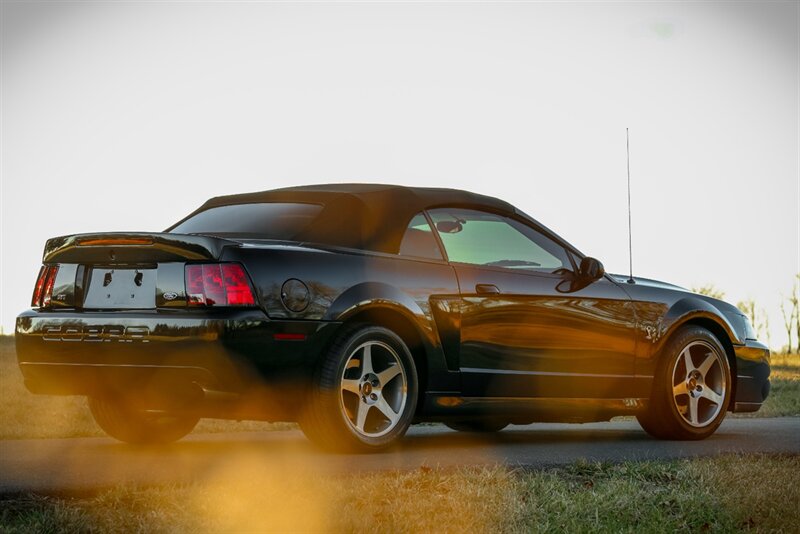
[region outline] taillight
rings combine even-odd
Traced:
[[[249,280],[242,266],[236,263],[222,263],[221,267],[223,283],[226,293],[228,305],[233,306],[250,306],[255,304],[255,300]]]
[[[187,301],[190,306],[255,306],[255,298],[253,290],[244,268],[239,263],[208,263],[206,264],[186,264],[185,269],[185,278],[187,297]]]
[[[33,295],[32,297],[31,306],[36,307],[42,306],[41,305],[45,279],[47,271],[50,268],[43,265],[40,269],[37,279]]]
[[[32,307],[46,307],[50,305],[55,280],[58,270],[58,265],[41,266],[31,303]]]

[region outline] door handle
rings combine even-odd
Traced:
[[[475,287],[476,292],[479,294],[499,294],[500,292],[499,288],[495,285],[491,284],[477,284]]]

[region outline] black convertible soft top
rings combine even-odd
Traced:
[[[519,213],[512,205],[495,198],[455,189],[411,187],[377,184],[322,184],[284,188],[266,191],[216,197],[209,200],[187,218],[214,207],[267,202],[292,202],[318,204],[324,207],[311,225],[295,237],[296,241],[331,245],[397,254],[405,230],[412,217],[423,210],[441,206],[476,207],[507,214]]]

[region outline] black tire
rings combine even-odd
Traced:
[[[199,421],[198,417],[182,415],[154,414],[131,408],[125,401],[90,397],[88,401],[90,410],[95,420],[102,430],[115,439],[132,444],[164,444],[176,441],[190,433]]]
[[[444,422],[447,427],[460,432],[481,433],[493,433],[501,431],[509,425],[509,422],[501,420],[491,419],[477,419],[475,420],[471,420],[448,422]]]
[[[656,369],[651,397],[646,412],[638,415],[637,419],[644,430],[656,438],[672,440],[702,440],[713,434],[724,419],[730,402],[732,391],[730,367],[725,349],[712,333],[701,327],[690,325],[681,328],[668,340],[663,349]],[[692,363],[686,363],[686,350]],[[711,360],[708,369],[703,365]],[[717,401],[711,400],[706,396],[713,396]]]
[[[397,334],[383,327],[362,325],[351,328],[337,337],[323,357],[317,370],[306,405],[299,419],[300,428],[312,442],[325,449],[344,452],[369,452],[386,448],[397,442],[406,432],[414,415],[418,396],[418,379],[413,359],[407,346]],[[370,348],[370,371],[375,366],[375,383],[364,374],[365,351],[368,344]],[[387,376],[390,367],[396,374],[384,382],[377,381],[378,375]],[[394,421],[385,415],[387,404]],[[348,388],[354,384],[359,385],[356,392]],[[359,427],[358,417],[364,414]],[[379,370],[385,363],[386,369]]]

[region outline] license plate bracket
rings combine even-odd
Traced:
[[[155,309],[156,269],[107,268],[101,267],[91,268],[88,287],[84,301],[84,309]]]

